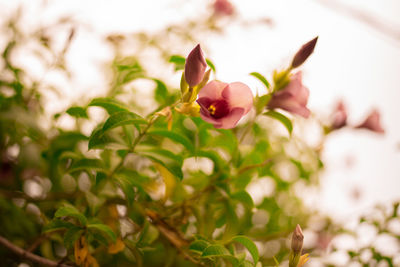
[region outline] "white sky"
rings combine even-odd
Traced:
[[[399,124],[400,74],[400,39],[391,38],[352,18],[320,4],[315,0],[232,0],[240,14],[247,19],[270,17],[276,26],[271,30],[266,27],[256,27],[245,30],[234,24],[226,29],[226,34],[222,37],[211,36],[203,40],[209,49],[207,54],[217,66],[218,78],[225,81],[241,80],[254,87],[259,85],[246,74],[256,71],[269,75],[273,69],[286,66],[297,49],[305,42],[319,34],[319,39],[315,52],[302,69],[304,73],[304,83],[311,90],[309,106],[317,115],[328,115],[337,99],[343,98],[349,109],[349,121],[355,124],[361,122],[370,110],[375,107],[381,111],[383,126],[387,132],[383,137],[369,132],[344,130],[332,135],[327,142],[324,155],[326,170],[322,177],[322,193],[309,199],[313,205],[344,219],[367,210],[375,203],[383,203],[400,198],[400,128]],[[141,1],[118,0],[114,1],[100,0],[81,1],[75,0],[65,1],[57,0],[49,1],[45,10],[39,5],[45,1],[14,1],[0,0],[0,15],[4,16],[21,3],[30,8],[26,18],[27,25],[42,24],[53,21],[62,14],[69,15],[89,25],[98,33],[123,32],[127,33],[137,30],[152,30],[163,27],[166,23],[181,21],[183,17],[205,12],[204,3],[210,3],[204,0],[182,1],[169,1],[163,0]],[[97,64],[111,55],[96,39],[78,34],[72,53],[74,67],[79,68],[78,81],[88,87],[104,86],[104,80],[99,76]],[[367,12],[395,29],[400,29],[400,0],[337,0]],[[357,186],[362,186],[361,199],[355,203],[350,195]],[[352,157],[354,162],[352,168],[347,168],[346,164]],[[72,90],[69,96],[77,93]]]

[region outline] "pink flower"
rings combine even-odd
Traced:
[[[272,109],[279,108],[304,117],[307,118],[310,114],[310,112],[307,107],[306,107],[309,95],[309,91],[302,83],[302,75],[301,70],[291,77],[291,80],[287,86],[280,90],[275,92],[272,97],[268,104],[268,108]]]
[[[214,10],[215,14],[220,15],[224,15],[229,16],[233,14],[234,12],[234,8],[232,4],[227,0],[216,0],[214,3]]]
[[[332,123],[331,128],[335,130],[335,129],[339,129],[347,125],[347,112],[346,107],[345,107],[343,102],[341,101],[340,101],[338,102],[332,117]]]
[[[356,128],[362,128],[370,130],[377,133],[383,133],[385,132],[380,123],[380,114],[377,110],[373,110],[369,115],[364,121],[364,122],[357,126]]]
[[[207,64],[204,58],[204,56],[199,43],[189,54],[186,60],[184,74],[186,82],[188,83],[190,87],[193,87],[200,83],[203,79]]]
[[[214,80],[210,82],[199,91],[197,102],[201,106],[200,113],[203,120],[214,125],[215,128],[222,128],[227,129],[234,128],[240,119],[249,112],[253,105],[253,94],[248,86],[240,82],[235,82],[229,84]]]

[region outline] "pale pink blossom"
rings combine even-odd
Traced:
[[[362,128],[370,130],[377,133],[383,133],[385,132],[381,125],[380,120],[380,114],[377,110],[373,110],[364,121],[359,125],[355,127],[358,128]]]
[[[347,125],[347,111],[345,106],[344,105],[343,101],[339,101],[337,104],[333,114],[332,115],[332,123],[331,128],[335,130],[335,129],[339,129]]]
[[[214,125],[215,128],[222,128],[227,129],[234,128],[241,118],[250,111],[253,105],[253,94],[248,86],[240,82],[235,82],[229,84],[215,80],[210,82],[199,91],[197,102],[201,106],[200,113],[203,120]]]
[[[220,15],[229,16],[233,14],[234,12],[234,8],[232,4],[227,0],[216,0],[213,5],[215,14]]]
[[[193,87],[200,83],[203,79],[207,65],[199,43],[189,54],[186,60],[184,74],[186,82],[188,83],[190,87]]]
[[[308,118],[310,114],[310,110],[306,107],[308,100],[309,95],[309,91],[302,83],[302,75],[301,70],[291,77],[291,79],[288,85],[282,89],[274,93],[269,103],[268,104],[268,108],[272,109],[279,108],[306,118]]]

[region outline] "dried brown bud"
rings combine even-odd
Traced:
[[[291,248],[294,254],[300,254],[302,249],[304,236],[303,235],[302,230],[299,224],[297,224],[292,236]]]
[[[318,36],[316,37],[302,46],[295,55],[292,62],[291,67],[292,68],[296,68],[303,64],[307,59],[313,52],[318,39]]]

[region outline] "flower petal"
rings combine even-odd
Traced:
[[[222,125],[221,120],[222,119],[216,119],[210,116],[208,111],[204,111],[202,108],[200,111],[200,115],[203,120],[214,125],[215,128],[221,128],[220,126]]]
[[[302,105],[296,101],[296,99],[288,94],[282,94],[280,98],[274,98],[269,102],[268,107],[272,109],[279,108],[280,108],[287,111],[301,116],[305,118],[308,118],[310,114],[310,110],[305,106]]]
[[[299,71],[291,77],[291,81],[290,82],[282,91],[290,92],[297,100],[298,103],[305,106],[307,103],[309,95],[309,91],[302,83],[302,73],[303,72]]]
[[[221,98],[221,94],[224,89],[224,88],[229,84],[214,80],[205,85],[200,91],[198,95],[199,99],[205,97],[210,98],[208,99],[215,100]]]
[[[230,112],[229,115],[220,119],[219,120],[220,125],[218,125],[214,124],[214,127],[217,128],[229,129],[234,128],[239,121],[245,114],[245,109],[240,107],[235,107],[237,108],[233,108]]]
[[[240,82],[233,82],[235,83],[231,83],[227,86],[226,86],[222,92],[222,96],[229,104],[230,108],[234,108],[239,107],[244,109],[244,111],[243,115],[247,114],[249,112],[253,105],[253,95],[250,88],[245,84]]]

